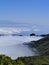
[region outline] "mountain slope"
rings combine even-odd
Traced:
[[[0,55],[0,65],[49,65],[49,56],[36,56],[26,57],[22,57],[18,58],[15,60],[13,60],[9,57],[4,55]]]
[[[46,36],[43,38],[37,41],[32,42],[31,41],[29,46],[33,48],[33,47],[37,49],[38,53],[41,55],[49,55],[49,35],[47,36]]]

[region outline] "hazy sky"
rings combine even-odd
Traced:
[[[0,23],[1,21],[5,21],[5,19],[7,23],[9,20],[10,22],[14,22],[18,23],[16,22],[21,23],[26,23],[39,24],[49,24],[49,0],[0,0],[0,21],[1,19]],[[3,23],[4,22],[2,22],[2,23]]]

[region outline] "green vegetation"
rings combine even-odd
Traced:
[[[49,36],[47,36],[42,39],[35,42],[35,47],[38,51],[40,55],[49,55]]]
[[[33,43],[33,41],[29,43],[29,45],[32,49],[33,47],[36,48],[38,50],[39,56],[35,56],[25,57],[21,57],[14,60],[13,60],[9,57],[4,55],[0,55],[0,65],[49,65],[49,36],[47,36],[37,41],[34,41]]]
[[[49,55],[49,35],[48,35],[43,38],[37,41],[33,41],[28,44],[30,48],[34,48],[33,47],[37,49],[35,50],[37,50],[39,55]]]
[[[0,65],[24,65],[22,61],[20,60],[16,60],[18,61],[14,60],[13,60],[9,57],[4,55],[0,55]]]
[[[49,56],[37,56],[25,57],[21,57],[15,60],[13,60],[9,57],[4,55],[0,55],[0,65],[40,65],[45,64],[49,65]]]

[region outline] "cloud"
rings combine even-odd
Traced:
[[[37,32],[35,31],[40,31],[40,30],[36,28],[32,30],[34,31]]]
[[[34,26],[32,26],[33,29],[37,27],[35,24]]]
[[[16,28],[10,28],[6,27],[8,28],[0,28],[0,34],[10,34],[19,33],[27,31],[30,31],[30,29],[28,28],[23,27],[25,28],[18,28],[20,27]]]
[[[39,31],[40,31],[40,30],[37,25],[33,25],[35,26],[32,26],[32,30],[36,32]]]

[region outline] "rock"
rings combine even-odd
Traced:
[[[33,33],[31,34],[29,35],[31,36],[35,36],[35,34]]]

